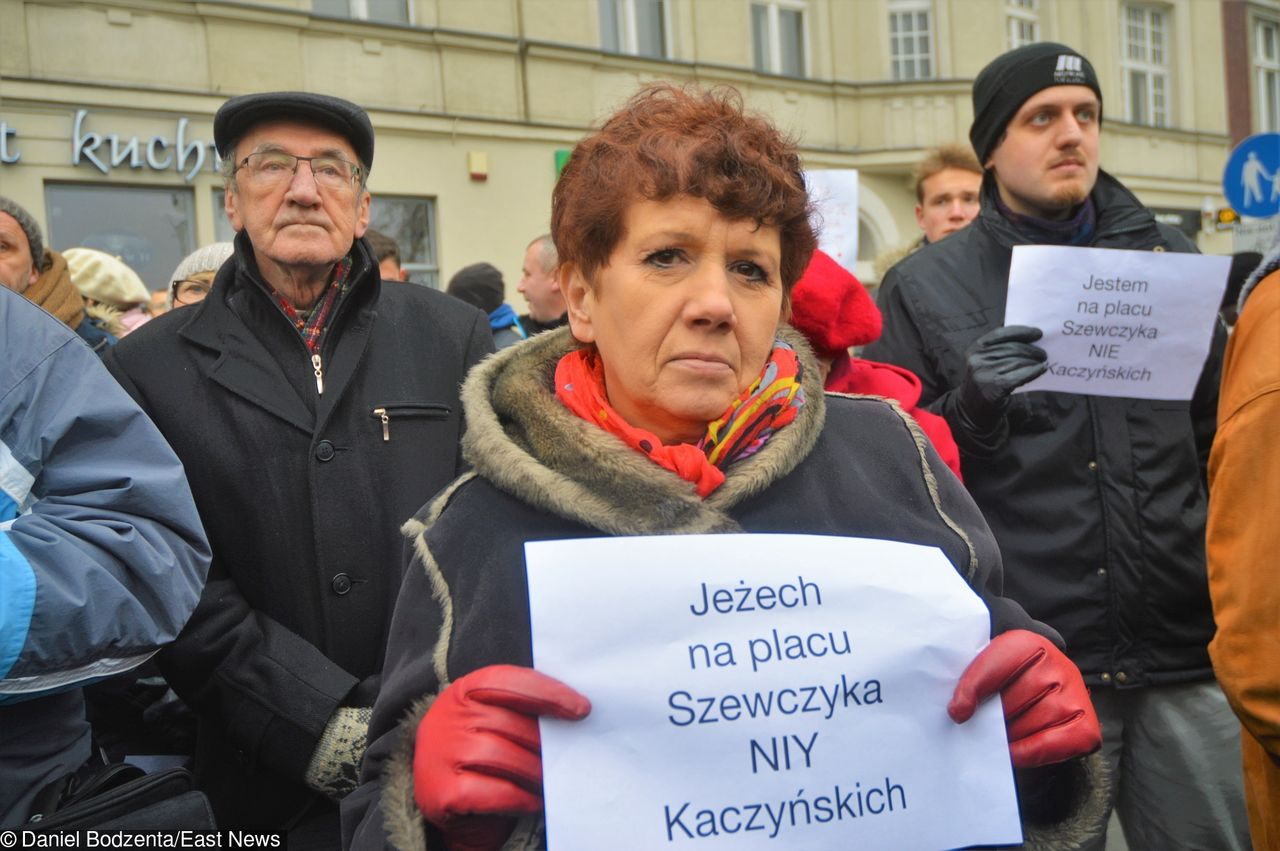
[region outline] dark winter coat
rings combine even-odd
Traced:
[[[938,546],[990,607],[993,633],[1015,628],[1047,630],[1001,594],[1000,554],[977,509],[912,420],[897,406],[877,398],[823,396],[816,362],[798,333],[786,332],[804,360],[807,402],[794,422],[776,433],[760,452],[727,468],[725,483],[703,502],[691,485],[565,409],[553,394],[554,365],[575,346],[567,330],[546,333],[497,355],[471,374],[463,393],[469,427],[464,449],[474,468],[405,527],[414,537],[414,553],[393,619],[383,691],[374,710],[361,787],[343,802],[344,844],[356,848],[440,849],[440,837],[423,822],[413,801],[411,763],[416,726],[437,693],[450,682],[480,667],[500,663],[532,666],[523,543],[527,541],[622,535],[763,532],[824,534],[893,539]],[[1028,825],[1030,834],[1057,848],[1065,835],[1085,836],[1101,828],[1104,782],[1092,783],[1086,774],[1096,761],[1081,760],[1046,770],[1034,790],[1052,789],[1062,810],[1047,818],[1053,827]],[[541,819],[524,819],[506,846],[507,851],[543,848]],[[1037,807],[1023,799],[1028,814]]]
[[[1002,426],[991,436],[974,437],[954,411],[965,368],[965,351],[978,337],[1003,324],[1012,247],[1028,242],[996,209],[994,178],[987,176],[981,215],[968,227],[907,257],[889,270],[879,291],[884,333],[864,354],[911,369],[924,383],[921,405],[946,417],[961,449],[964,480],[998,539],[1005,563],[1006,591],[1038,619],[1058,629],[1090,685],[1138,686],[1209,679],[1212,675],[1206,648],[1214,629],[1207,589],[1204,547],[1206,500],[1204,469],[1213,435],[1224,334],[1216,335],[1194,398],[1188,403],[1043,392],[1015,394]],[[1196,250],[1182,233],[1160,224],[1123,185],[1102,171],[1092,195],[1098,220],[1092,247],[1189,252]]]
[[[400,525],[462,469],[458,445],[463,426],[458,390],[466,371],[493,348],[485,314],[457,300],[420,286],[380,281],[376,262],[363,238],[352,246],[353,287],[337,308],[322,342],[323,395],[305,342],[261,283],[247,238],[238,236],[235,256],[220,269],[208,299],[151,321],[107,352],[105,363],[151,417],[184,463],[214,554],[206,592],[185,631],[161,657],[162,671],[200,719],[196,770],[223,827],[280,828],[322,801],[300,783],[337,706],[371,704],[403,561]]]

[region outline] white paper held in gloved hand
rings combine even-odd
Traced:
[[[682,848],[759,849],[932,849],[1022,841],[1000,699],[992,699],[965,725],[953,724],[945,709],[962,671],[989,639],[990,613],[939,549],[895,542],[805,535],[712,535],[592,539],[526,544],[535,667],[580,691],[592,701],[592,713],[580,723],[541,719],[548,848],[558,851]]]

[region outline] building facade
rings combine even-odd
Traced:
[[[916,236],[909,171],[926,147],[967,138],[972,76],[997,53],[1032,40],[1060,40],[1086,53],[1098,71],[1104,92],[1103,164],[1167,219],[1196,232],[1201,209],[1221,203],[1219,181],[1230,144],[1222,0],[561,0],[250,0],[224,3],[172,0],[0,0],[0,193],[15,197],[46,226],[52,246],[92,245],[121,255],[158,289],[184,252],[227,234],[211,128],[214,110],[231,94],[274,89],[304,89],[341,95],[367,107],[377,131],[377,153],[369,184],[374,196],[374,225],[399,239],[416,280],[441,286],[460,267],[485,260],[504,270],[512,302],[525,244],[548,227],[549,201],[559,162],[585,131],[645,82],[664,80],[736,86],[749,104],[798,137],[808,169],[858,169],[859,273],[870,282],[873,257]],[[1280,22],[1274,2],[1250,2],[1264,19]],[[1201,236],[1205,250],[1225,250],[1215,236]]]

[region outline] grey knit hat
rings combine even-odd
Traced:
[[[214,243],[200,248],[190,254],[180,262],[170,277],[170,290],[174,284],[201,272],[216,271],[230,258],[234,250],[232,241]]]
[[[213,243],[195,250],[181,261],[170,276],[166,302],[169,308],[173,308],[173,300],[176,284],[202,272],[216,272],[234,254],[234,246],[231,241]]]
[[[27,237],[33,261],[37,268],[41,267],[44,247],[42,233],[38,224],[28,212],[14,201],[6,196],[0,195],[0,213],[5,213],[14,218]]]

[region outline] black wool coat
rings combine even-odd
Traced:
[[[371,705],[379,680],[388,626],[403,569],[401,524],[460,472],[463,421],[458,389],[468,369],[493,349],[486,316],[462,302],[420,286],[380,281],[376,261],[363,238],[352,245],[353,287],[336,309],[321,342],[322,394],[309,349],[261,282],[248,239],[242,233],[205,302],[161,316],[121,342],[104,360],[110,370],[154,421],[183,462],[213,550],[213,562],[201,601],[183,633],[160,656],[161,669],[201,721],[195,769],[223,827],[280,829],[326,805],[300,782],[327,723],[339,705]]]

